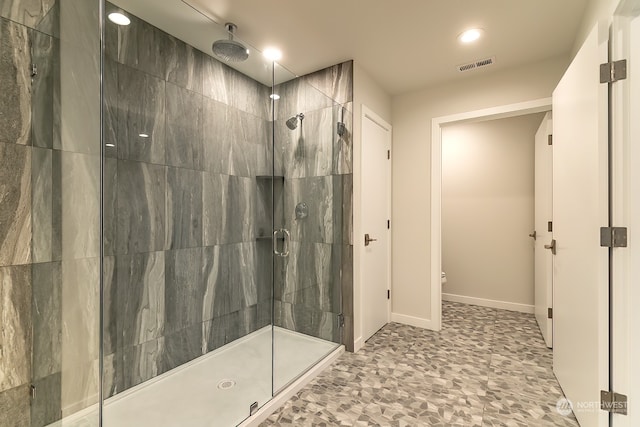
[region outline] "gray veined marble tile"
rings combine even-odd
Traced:
[[[334,176],[305,178],[285,180],[285,187],[288,183],[288,190],[285,190],[285,225],[290,230],[292,240],[297,241],[333,243],[335,222],[335,210],[341,205],[334,203],[341,198],[334,195]],[[307,217],[296,213],[296,206],[300,213],[306,206]]]
[[[61,159],[61,226],[62,256],[64,260],[99,256],[100,250],[100,160],[98,156],[66,152],[61,152]]]
[[[123,350],[116,353],[108,354],[103,357],[103,395],[105,399],[107,399],[122,391],[123,386],[121,382],[121,375],[118,375],[118,371],[122,364]]]
[[[31,253],[32,224],[31,213],[31,152],[29,147],[13,144],[0,143],[0,164],[4,166],[0,167],[0,200],[3,200],[0,204],[0,266],[9,265],[25,264],[30,263],[32,258]]]
[[[44,34],[49,35],[58,39],[60,38],[60,1],[50,0],[45,0],[53,4],[43,17],[37,24],[34,29]]]
[[[47,14],[57,1],[53,0],[4,0],[0,5],[0,16],[10,19],[32,28],[37,28],[39,23]]]
[[[61,312],[62,332],[61,352],[62,372],[68,370],[72,371],[83,364],[92,362],[98,359],[99,353],[99,338],[100,334],[99,323],[100,288],[99,283],[101,272],[99,258],[86,258],[88,259],[68,260],[62,261]]]
[[[186,169],[168,167],[167,173],[166,202],[166,242],[165,247],[169,249],[176,249],[202,246],[203,234],[203,172]]]
[[[16,427],[28,427],[32,426],[30,415],[30,397],[29,399],[30,387],[28,383],[21,386],[0,392],[0,425]]]
[[[61,419],[62,418],[61,399],[61,395],[62,382],[61,373],[59,372],[33,382],[37,391],[36,399],[32,400],[31,411],[31,426],[47,426]]]
[[[334,123],[336,123],[334,136],[333,155],[333,174],[350,174],[353,170],[353,143],[352,139],[353,123],[352,103],[348,103],[344,105],[338,105],[334,107]],[[342,135],[337,134],[337,123],[344,123],[344,130]]]
[[[248,243],[230,244],[204,248],[204,277],[206,289],[202,313],[203,320],[207,320],[231,313],[253,305],[257,304],[256,249],[256,242]]]
[[[336,192],[341,191],[341,203],[339,207],[340,212],[334,212],[337,224],[341,224],[341,231],[334,229],[334,233],[340,233],[340,236],[334,236],[334,242],[338,242],[342,241],[345,244],[354,245],[353,234],[353,174],[347,174],[345,175],[341,175],[337,180],[334,176],[334,188]],[[335,188],[337,184],[339,187]]]
[[[103,165],[103,208],[102,212],[103,218],[103,242],[105,255],[112,255],[116,254],[117,236],[118,200],[118,186],[117,178],[118,160],[111,158],[105,158]]]
[[[204,170],[203,122],[203,96],[199,94],[179,87],[167,82],[166,87],[167,94],[166,103],[166,165],[200,170]]]
[[[60,63],[59,84],[59,101],[53,103],[59,111],[60,135],[57,142],[57,129],[54,133],[54,147],[69,152],[92,154],[98,157],[101,152],[101,92],[100,11],[100,4],[96,2],[60,2],[60,22],[73,22],[75,25],[63,25],[60,29]],[[57,122],[56,115],[53,122]],[[54,100],[56,91],[54,87]]]
[[[117,113],[117,138],[116,145],[119,158],[123,159],[143,161],[148,163],[165,164],[165,148],[166,144],[165,123],[165,82],[148,74],[136,70],[120,64],[117,68],[118,91],[117,100],[118,104]],[[111,97],[107,96],[107,102]]]
[[[271,89],[220,62],[210,56],[205,56],[204,65],[204,96],[253,115],[259,118],[266,119],[270,119],[270,107],[271,101],[269,97],[271,93]]]
[[[116,363],[120,365],[117,369],[118,383],[122,384],[122,390],[125,390],[155,377],[164,372],[163,367],[163,363],[165,348],[165,338],[163,337],[158,339],[152,340],[133,347],[128,347],[122,350],[122,358],[118,359]]]
[[[202,303],[206,289],[206,285],[203,279],[203,248],[193,248],[169,251],[165,252],[165,335],[169,334],[196,324],[201,323],[203,318]]]
[[[274,87],[273,92],[279,95],[281,97],[274,104],[274,119],[285,121],[289,118],[299,113],[307,113],[306,92],[307,85],[304,84],[301,78],[296,78],[284,83],[278,85]]]
[[[306,82],[328,96],[336,102],[341,104],[353,101],[353,61],[347,61],[310,74],[303,77]]]
[[[203,330],[206,335],[207,343],[207,351],[212,351],[251,333],[256,331],[258,328],[257,318],[258,320],[258,307],[254,305],[238,311],[216,318],[211,321],[205,322]]]
[[[281,300],[288,303],[305,306],[311,309],[337,313],[341,311],[341,300],[340,296],[341,288],[340,274],[341,260],[341,246],[321,243],[293,242],[290,248],[290,254],[286,261],[286,274],[282,289],[282,295]]]
[[[165,203],[166,167],[157,165],[127,161],[118,161],[118,182],[117,239],[117,254],[164,250]]]
[[[118,324],[122,311],[119,305],[117,291],[117,269],[115,256],[105,256],[103,259],[103,269],[102,273],[103,279],[103,349],[105,355],[109,355],[115,353],[118,345]]]
[[[48,148],[53,148],[55,123],[54,118],[55,101],[54,96],[59,75],[59,40],[37,31],[32,31],[32,61],[37,67],[37,75],[32,78],[32,138],[33,146]]]
[[[251,241],[255,238],[256,188],[255,180],[250,178],[204,173],[203,196],[204,246],[210,246],[220,244],[247,242]]]
[[[16,266],[12,267],[0,267],[0,304],[1,309],[0,316],[0,392],[28,383],[31,378],[32,326],[32,312],[31,308],[32,288],[32,279],[30,266]]]
[[[125,26],[117,26],[118,35],[117,50],[117,54],[118,62],[149,74],[161,79],[165,79],[167,72],[167,65],[174,61],[166,56],[173,52],[169,49],[171,36],[128,12],[128,15],[131,20],[131,25]],[[106,26],[115,25],[107,21]]]
[[[32,264],[33,287],[32,310],[33,334],[33,349],[32,374],[34,379],[41,379],[61,371],[62,319],[62,274],[60,261],[54,263]]]
[[[119,96],[118,89],[118,70],[119,64],[109,57],[105,57],[103,64],[103,133],[104,153],[105,157],[110,158],[117,158],[119,145],[118,140],[118,100]]]
[[[198,323],[166,336],[164,340],[164,351],[161,363],[161,371],[166,372],[192,360],[202,355],[202,324]]]
[[[32,259],[34,263],[39,263],[61,260],[62,241],[61,216],[62,191],[61,182],[61,152],[38,148],[32,148],[32,216]]]
[[[147,253],[117,256],[117,311],[115,320],[119,337],[118,347],[126,347],[140,344],[161,337],[164,331],[165,313],[165,252],[152,252]]]
[[[195,48],[174,37],[169,37],[169,52],[166,73],[166,80],[180,87],[199,93],[203,93],[203,80],[204,54]]]
[[[204,102],[203,137],[205,162],[204,166],[207,171],[239,176],[251,177],[257,175],[258,161],[258,153],[263,153],[264,147],[265,124],[264,120],[242,111],[219,102],[205,98]]]
[[[79,363],[75,361],[73,366],[65,367],[62,372],[61,404],[63,418],[82,410],[86,409],[84,420],[91,420],[97,423],[98,415],[98,410],[97,405],[100,387],[99,370],[100,364],[97,358],[91,361]]]
[[[203,94],[210,99],[217,101],[226,105],[231,106],[231,92],[232,86],[231,75],[236,71],[210,56],[206,55],[203,62],[204,77],[203,84]]]
[[[286,141],[288,132],[288,144],[284,145],[285,177],[296,178],[318,176],[327,176],[332,174],[332,168],[334,145],[335,124],[333,120],[333,108],[325,108],[320,110],[313,111],[306,114],[304,119],[295,130],[290,130],[282,121],[276,121],[277,135],[282,135],[281,139]]]
[[[5,101],[0,104],[0,143],[27,145],[31,144],[31,134],[32,114],[31,109],[32,95],[30,69],[31,62],[30,43],[30,32],[24,27],[0,18],[0,91]],[[15,2],[11,1],[2,3],[2,12],[7,7],[16,7],[20,5]]]

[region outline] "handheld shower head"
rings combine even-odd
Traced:
[[[286,121],[286,125],[290,130],[294,130],[297,128],[298,124],[298,119],[300,119],[301,123],[304,118],[304,113],[300,113],[293,117],[292,117]]]

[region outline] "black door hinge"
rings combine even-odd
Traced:
[[[390,290],[387,290],[387,299],[390,299]]]

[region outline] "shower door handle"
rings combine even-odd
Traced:
[[[290,236],[290,232],[286,229],[280,229],[273,232],[273,253],[278,256],[283,257],[287,257],[289,254]],[[283,239],[284,242],[282,251],[278,251],[278,236],[281,232],[284,238]]]
[[[284,241],[283,250],[280,256],[283,257],[287,257],[289,254],[289,247],[291,238],[290,233],[287,229],[282,229],[281,231],[283,232],[284,236]]]

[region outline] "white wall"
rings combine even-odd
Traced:
[[[353,149],[354,209],[354,296],[354,329],[355,351],[362,345],[362,339],[361,276],[361,266],[363,246],[360,236],[363,236],[361,220],[361,190],[361,167],[362,147],[361,134],[362,122],[361,117],[363,104],[389,123],[392,123],[391,110],[391,98],[369,75],[355,60],[354,62],[354,124],[353,137],[354,145]]]
[[[392,164],[393,170],[393,210],[392,303],[392,313],[430,320],[430,166],[431,122],[432,118],[549,97],[568,65],[568,58],[561,57],[546,61],[490,74],[472,75],[465,79],[411,93],[396,96],[392,98],[393,148]]]
[[[515,304],[514,308],[533,310],[534,298],[534,241],[528,236],[534,229],[534,138],[544,114],[540,113],[504,119],[451,125],[442,129],[442,264],[449,281],[443,288],[443,298],[447,300],[447,294],[484,300],[476,302],[491,305],[493,301]]]
[[[583,44],[593,27],[601,20],[609,21],[619,1],[620,0],[589,0],[587,5],[572,48],[571,57],[573,58]]]

